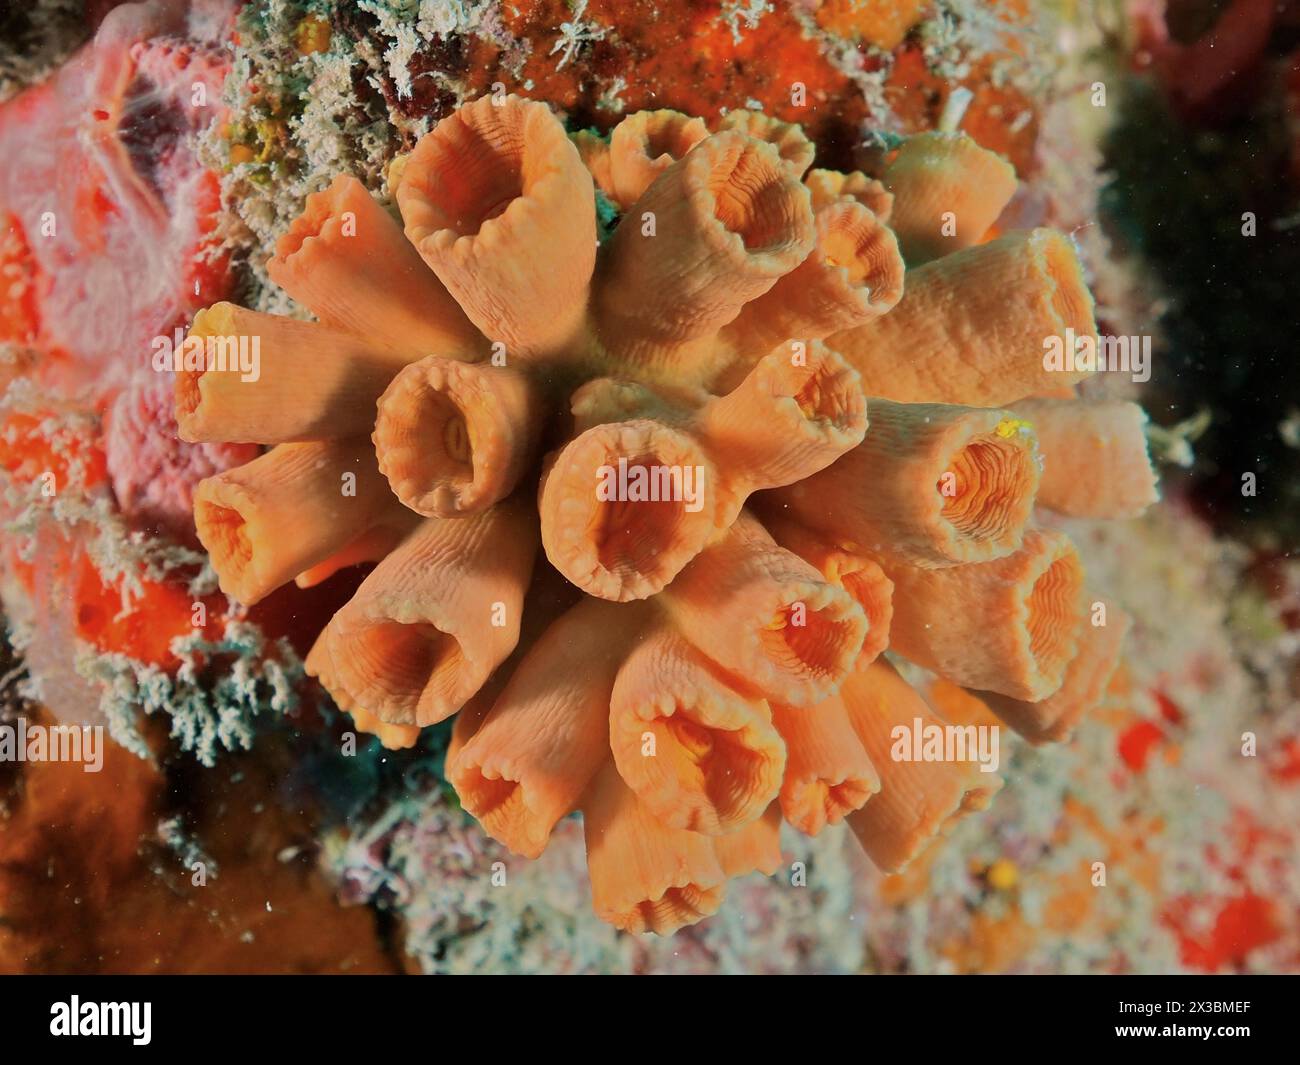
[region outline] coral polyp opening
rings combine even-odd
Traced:
[[[782,168],[753,144],[738,143],[722,153],[710,170],[707,186],[714,200],[714,217],[730,232],[739,236],[745,248],[752,254],[780,249],[789,241],[790,217],[787,177]]]
[[[899,267],[897,249],[892,241],[880,239],[881,224],[869,211],[854,210],[844,207],[824,209],[829,218],[823,225],[818,251],[826,265],[839,270],[850,284],[864,290],[874,304],[887,308],[897,302],[902,292],[903,274]]]
[[[442,227],[461,237],[476,237],[488,223],[503,215],[513,202],[527,195],[532,184],[546,171],[548,161],[529,148],[528,124],[533,113],[521,106],[502,106],[463,111],[439,124],[436,135],[421,140],[412,159],[428,166],[407,166],[404,180],[414,182],[411,191],[417,192],[429,203],[435,206]]]
[[[281,237],[276,248],[277,257],[286,261],[299,253],[308,242],[319,237],[333,216],[330,206],[323,196],[315,200],[309,200],[304,210]]]
[[[419,422],[412,429],[417,448],[422,442],[429,453],[440,457],[442,461],[434,466],[431,479],[433,484],[464,482],[473,476],[473,444],[471,431],[464,414],[454,402],[443,396],[432,394],[427,396],[420,410]]]
[[[803,417],[811,422],[823,424],[834,430],[846,431],[863,420],[865,407],[857,383],[846,380],[847,376],[842,366],[827,361],[819,365],[793,397]]]
[[[553,564],[574,583],[600,598],[620,600],[644,598],[662,589],[699,551],[712,528],[711,499],[707,465],[698,447],[683,434],[645,420],[596,426],[584,433],[563,450],[544,479],[541,495],[543,543]]]
[[[685,709],[679,708],[673,715],[650,722],[646,729],[660,738],[659,755],[668,757],[682,780],[700,788],[709,808],[710,816],[706,818],[699,813],[678,826],[694,831],[716,832],[745,824],[769,802],[779,786],[780,765],[775,762],[768,747],[750,743],[742,730],[710,727],[691,718]]]
[[[721,886],[704,888],[692,883],[679,887],[670,887],[659,898],[643,902],[631,912],[619,915],[615,920],[622,930],[636,934],[694,923],[717,912],[723,899],[723,890]]]
[[[684,120],[662,123],[648,127],[643,141],[645,155],[651,160],[656,161],[665,157],[673,162],[685,156],[698,141],[698,137],[693,134],[688,121]]]
[[[1002,540],[1023,526],[1032,507],[1033,495],[1025,491],[1025,482],[1033,476],[1033,453],[1021,444],[988,434],[973,439],[954,456],[949,465],[952,479],[943,481],[938,491],[944,496],[941,514],[958,532],[976,542]]]
[[[436,195],[452,229],[462,236],[476,236],[486,223],[498,217],[524,192],[523,140],[516,130],[504,126],[492,131],[493,136],[468,128],[466,137],[458,143],[454,164],[446,167],[439,174],[440,181],[436,189],[425,188],[427,194]]]
[[[1080,566],[1075,556],[1057,557],[1035,581],[1026,604],[1028,615],[1027,624],[1030,640],[1030,651],[1041,673],[1049,676],[1061,674],[1074,649],[1078,617],[1078,600],[1082,583]]]
[[[1069,328],[1078,336],[1088,335],[1095,331],[1092,302],[1086,286],[1082,281],[1079,263],[1064,237],[1052,232],[1044,241],[1043,253],[1047,272],[1051,280],[1051,305],[1062,330]]]
[[[599,564],[608,572],[621,578],[636,575],[648,575],[656,570],[656,560],[677,540],[680,527],[687,513],[685,501],[678,499],[665,499],[654,501],[614,500],[599,503],[594,513],[592,539],[596,547]],[[629,481],[643,478],[647,481],[665,466],[656,455],[634,457],[626,463]]]
[[[388,405],[377,430],[376,441],[381,457],[381,467],[401,499],[418,512],[429,514],[459,511],[474,481],[474,432],[461,408],[450,395],[427,387],[417,386],[416,392],[400,412]]]
[[[198,500],[195,505],[196,524],[205,531],[205,544],[211,557],[213,565],[219,572],[242,571],[252,562],[254,552],[246,521],[237,509],[206,500]]]
[[[825,811],[826,820],[833,824],[841,820],[845,815],[861,808],[874,793],[874,789],[866,782],[854,778],[833,784],[821,779],[807,781],[792,791],[790,798],[793,803]]]
[[[346,683],[350,677],[383,677],[384,697],[412,707],[418,704],[426,688],[432,686],[445,688],[453,684],[460,668],[462,656],[457,639],[427,623],[404,623],[393,621],[379,621],[362,626],[348,637],[349,655],[335,662]],[[374,701],[379,694],[358,685],[353,694],[362,703]]]
[[[856,617],[839,602],[817,607],[801,600],[786,605],[776,612],[759,633],[763,657],[786,673],[812,682],[837,684],[860,650],[866,627],[861,617]]]
[[[503,777],[490,777],[476,767],[463,772],[457,780],[457,788],[467,807],[471,807],[481,822],[508,816],[511,808],[520,806],[526,801],[520,782]]]

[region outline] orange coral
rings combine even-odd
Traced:
[[[846,818],[877,864],[899,870],[996,793],[1002,780],[970,762],[897,755],[896,730],[946,724],[879,654],[887,646],[957,683],[1024,701],[1050,700],[1078,661],[1079,694],[1043,720],[1074,719],[1108,672],[1079,658],[1082,569],[1069,539],[1032,523],[1039,473],[1032,421],[995,408],[1044,390],[1041,336],[1062,329],[1092,330],[1091,301],[1068,239],[1045,229],[982,243],[1009,187],[969,207],[947,252],[907,273],[884,214],[901,206],[900,224],[925,229],[933,207],[972,174],[1007,174],[1006,164],[963,139],[939,166],[899,166],[886,189],[859,175],[808,174],[811,150],[801,130],[760,114],[730,118],[711,134],[682,114],[629,115],[607,144],[586,133],[571,139],[543,104],[485,96],[438,124],[401,167],[396,192],[407,239],[344,178],[311,202],[272,263],[288,290],[358,347],[354,379],[345,375],[347,344],[330,339],[328,372],[304,410],[337,410],[337,419],[301,416],[291,443],[199,487],[196,523],[226,589],[256,599],[286,581],[311,582],[319,566],[387,555],[319,638],[307,665],[358,723],[397,747],[458,709],[447,777],[487,831],[519,854],[540,855],[561,817],[584,811],[596,911],[623,929],[667,932],[716,911],[731,873],[774,865],[773,809],[809,834]],[[539,627],[531,588],[557,571],[589,596]],[[394,355],[371,442],[356,439],[355,396],[377,394],[381,373],[367,341]],[[595,185],[626,207],[616,230],[596,248]],[[207,431],[257,434],[248,417],[232,413]],[[357,386],[338,407],[320,385],[347,379]],[[267,414],[261,437],[284,441],[283,418]],[[180,377],[176,401],[190,404],[194,381]]]

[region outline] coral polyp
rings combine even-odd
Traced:
[[[1095,335],[1091,299],[1069,239],[1051,230],[994,231],[1017,183],[1011,166],[959,133],[909,138],[878,178],[810,169],[815,150],[799,127],[746,110],[715,124],[666,110],[628,115],[607,139],[567,130],[543,103],[488,95],[449,115],[389,169],[400,222],[351,176],[313,194],[267,265],[270,278],[317,319],[310,323],[219,304],[199,314],[190,336],[219,347],[258,337],[261,373],[240,375],[194,356],[176,379],[177,422],[188,441],[272,445],[255,461],[203,481],[195,493],[195,522],[227,594],[251,604],[286,582],[309,586],[354,563],[376,562],[349,603],[325,624],[306,666],[357,724],[393,748],[415,744],[420,730],[455,715],[446,777],[486,832],[520,856],[538,857],[563,817],[582,812],[595,910],[625,930],[668,933],[718,910],[728,878],[780,865],[780,820],[810,835],[845,820],[879,867],[900,870],[961,818],[986,806],[1003,782],[971,761],[899,756],[896,732],[946,724],[904,677],[921,667],[974,692],[1009,726],[1036,742],[1065,739],[1115,670],[1125,621],[1087,594],[1079,555],[1041,510],[1108,518],[1134,514],[1156,497],[1136,406],[1074,398],[1085,371],[1048,367],[1044,339]],[[1109,459],[1077,477],[1076,439],[1103,441]]]

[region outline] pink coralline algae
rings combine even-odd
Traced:
[[[211,443],[189,444],[177,437],[170,379],[161,376],[135,383],[117,395],[105,416],[105,450],[113,491],[121,512],[139,526],[156,528],[188,540],[194,536],[192,490],[199,481],[253,460],[260,450],[257,445]]]

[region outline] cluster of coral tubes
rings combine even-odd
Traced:
[[[307,667],[360,726],[398,748],[455,713],[446,773],[466,810],[514,853],[539,856],[560,818],[583,812],[595,910],[624,930],[668,932],[716,911],[729,877],[778,866],[780,819],[809,834],[845,820],[876,865],[897,871],[965,814],[985,807],[1002,782],[972,762],[894,760],[892,729],[941,719],[881,655],[885,649],[977,693],[1011,727],[1034,742],[1063,739],[1100,695],[1121,651],[1122,612],[1089,596],[1075,547],[1035,507],[1111,519],[1137,513],[1156,496],[1139,407],[1074,398],[1081,373],[1044,368],[1044,337],[1095,334],[1091,299],[1070,241],[1052,230],[992,231],[1017,184],[1010,165],[961,134],[929,133],[905,141],[880,178],[810,169],[814,148],[798,127],[742,111],[716,125],[665,110],[627,116],[607,139],[570,134],[543,103],[486,96],[443,120],[392,168],[401,224],[351,176],[312,196],[267,266],[273,280],[317,319],[308,323],[219,303],[198,315],[176,385],[177,418],[186,440],[270,444],[255,461],[200,483],[195,522],[227,594],[251,604],[290,580],[306,587],[355,562],[377,562],[349,603],[327,622]],[[241,337],[260,338],[257,378],[220,368]],[[598,201],[621,212],[611,233],[599,224]]]

